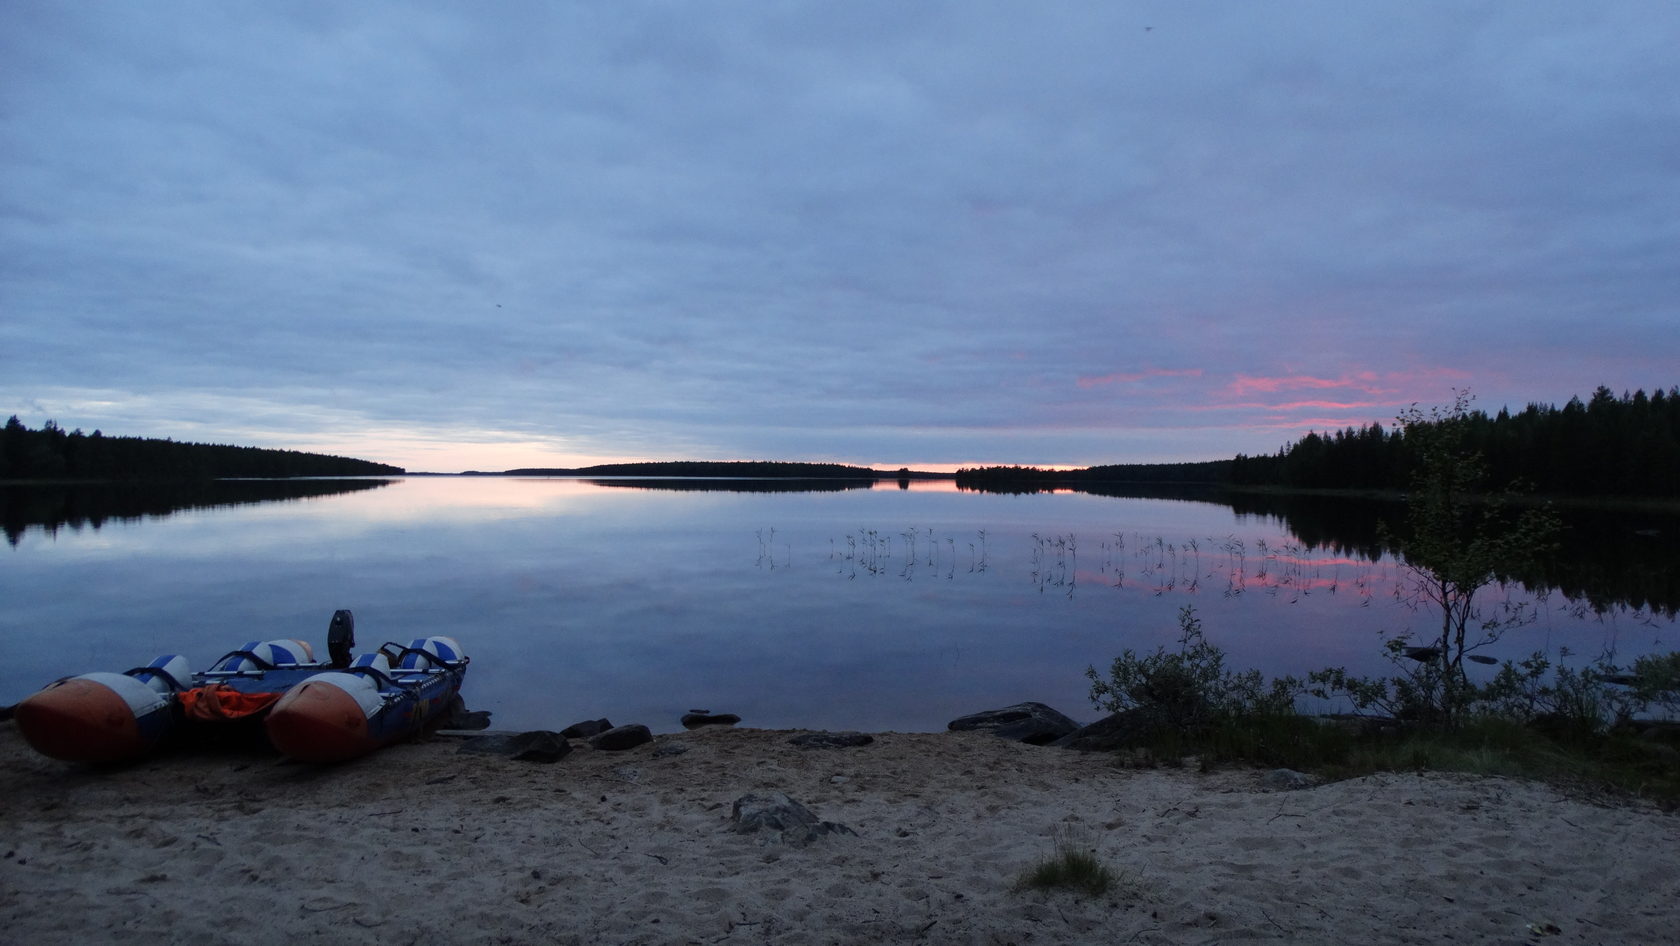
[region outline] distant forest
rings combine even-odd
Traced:
[[[0,433],[0,479],[185,481],[224,478],[270,478],[314,476],[402,475],[402,468],[369,461],[286,450],[176,442],[169,439],[105,436],[98,430],[88,435],[79,430],[66,432],[50,419],[38,431],[27,428],[14,414]]]
[[[1516,482],[1540,494],[1672,499],[1680,498],[1680,388],[1616,395],[1602,386],[1584,403],[1576,396],[1562,407],[1532,403],[1515,415],[1502,408],[1495,416],[1473,410],[1466,418],[1466,449],[1479,453],[1486,464],[1489,484],[1499,489]],[[1203,484],[1223,486],[1400,491],[1409,485],[1418,460],[1402,429],[1373,425],[1308,435],[1273,454],[1194,463],[1107,465],[1069,471],[1049,471],[1026,467],[993,467],[958,471],[957,485],[981,490],[1021,492],[1058,487],[1088,489],[1106,484]]]
[[[883,474],[868,468],[826,463],[754,461],[665,461],[605,464],[573,469],[535,468],[509,470],[499,474],[476,474],[483,475],[626,477],[677,477],[749,479],[766,478],[879,479]]]

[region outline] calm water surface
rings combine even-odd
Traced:
[[[1,703],[12,703],[62,674],[137,666],[162,653],[183,653],[199,668],[247,640],[302,636],[321,649],[332,610],[353,608],[361,646],[431,634],[455,635],[474,658],[465,693],[471,708],[492,710],[497,728],[554,728],[599,715],[670,731],[691,707],[738,713],[752,726],[935,731],[960,714],[1030,699],[1047,702],[1080,719],[1095,718],[1083,672],[1129,648],[1142,651],[1175,641],[1177,609],[1191,603],[1233,666],[1299,674],[1327,664],[1380,672],[1380,635],[1439,622],[1397,600],[1404,573],[1388,557],[1309,547],[1273,516],[1240,514],[1218,503],[1060,493],[1017,496],[957,492],[948,481],[819,491],[742,492],[699,483],[595,482],[567,479],[413,478],[357,492],[272,503],[219,506],[71,528],[13,527],[0,578]],[[1594,609],[1556,593],[1535,597],[1518,586],[1484,591],[1488,605],[1533,603],[1538,618],[1490,651],[1503,658],[1543,648],[1589,658],[1610,647],[1623,657],[1677,645],[1673,614],[1638,602]]]

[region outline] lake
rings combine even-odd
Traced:
[[[1084,668],[1176,642],[1178,609],[1191,604],[1232,667],[1298,674],[1328,664],[1381,673],[1381,636],[1409,628],[1427,634],[1440,618],[1406,606],[1406,572],[1378,542],[1375,523],[1397,509],[1347,500],[1293,498],[1125,497],[1066,492],[1008,495],[960,491],[949,481],[868,484],[415,476],[386,482],[222,484],[207,498],[150,495],[140,488],[6,488],[0,704],[11,704],[60,675],[135,667],[162,653],[184,653],[197,669],[249,640],[302,636],[323,652],[327,621],[338,607],[354,610],[359,649],[430,634],[454,635],[474,659],[464,693],[470,708],[492,710],[496,728],[555,728],[597,716],[671,732],[690,708],[736,713],[757,727],[930,731],[965,713],[1034,699],[1081,719],[1094,719]],[[1484,590],[1487,607],[1534,606],[1536,619],[1486,652],[1505,658],[1545,649],[1579,663],[1611,649],[1621,658],[1676,647],[1676,517],[1597,510],[1571,514],[1570,546],[1558,558],[1557,573]]]

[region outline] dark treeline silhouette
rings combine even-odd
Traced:
[[[961,469],[953,476],[959,488],[990,492],[1031,493],[1051,489],[1071,489],[1108,495],[1140,496],[1136,489],[1153,485],[1229,485],[1233,459],[1190,463],[1105,465],[1071,470],[1046,470],[1034,467],[1004,466]],[[1109,487],[1125,487],[1115,491]]]
[[[404,469],[371,461],[286,450],[177,442],[169,439],[104,436],[99,430],[87,435],[78,430],[66,432],[50,419],[38,430],[27,429],[14,414],[0,433],[0,479],[29,480],[128,480],[187,481],[223,478],[275,478],[309,476],[357,476],[400,475]]]
[[[1659,498],[1680,498],[1680,388],[1616,395],[1601,385],[1585,404],[1576,396],[1562,407],[1532,403],[1516,414],[1502,408],[1495,416],[1472,410],[1463,419],[1466,449],[1480,454],[1486,464],[1489,484],[1500,488],[1516,482],[1542,494]],[[1308,436],[1270,456],[1238,457],[1232,461],[1232,484],[1317,488],[1405,489],[1418,462],[1402,431],[1374,425]]]
[[[382,487],[392,482],[377,480],[218,480],[191,482],[146,482],[130,480],[93,483],[47,483],[0,485],[0,525],[9,543],[16,546],[26,530],[35,525],[51,535],[66,526],[78,530],[88,526],[96,530],[109,521],[132,521],[147,517],[164,517],[179,511],[279,501],[295,501]]]
[[[665,461],[605,464],[573,469],[549,468],[532,468],[509,470],[495,475],[526,476],[645,477],[685,477],[739,479],[763,478],[852,479],[875,479],[893,474],[882,474],[872,469],[838,464],[760,461]]]
[[[1495,416],[1472,410],[1463,418],[1465,450],[1480,454],[1487,467],[1487,485],[1498,490],[1514,484],[1542,494],[1667,499],[1680,498],[1680,388],[1618,395],[1601,386],[1586,403],[1575,397],[1562,407],[1532,403],[1516,414],[1502,408]],[[1101,483],[1195,483],[1250,487],[1403,491],[1411,484],[1418,459],[1402,428],[1373,425],[1308,435],[1274,454],[1195,463],[1102,466],[1070,471],[1048,471],[1018,466],[960,470],[955,476],[959,487],[1024,493],[1049,488],[1089,489]]]

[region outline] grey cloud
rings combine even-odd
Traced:
[[[1236,376],[1391,374],[1432,379],[1398,397],[1439,400],[1437,368],[1460,370],[1493,398],[1565,399],[1580,385],[1660,385],[1653,350],[1673,340],[1680,68],[1669,55],[1680,19],[1664,5],[1361,8],[1309,3],[1256,7],[940,4],[757,5],[699,16],[660,3],[600,7],[317,4],[250,10],[185,3],[101,11],[20,2],[0,11],[0,162],[0,340],[35,357],[4,356],[0,400],[79,410],[75,390],[220,392],[351,408],[380,429],[441,423],[530,433],[587,431],[601,451],[677,448],[719,456],[984,458],[989,450],[1044,449],[1043,463],[1184,450],[1199,436],[1208,456],[1273,447],[1282,436],[1251,414],[1198,418]],[[1080,385],[1081,378],[1194,370],[1125,384]],[[1575,379],[1560,362],[1614,375]]]

